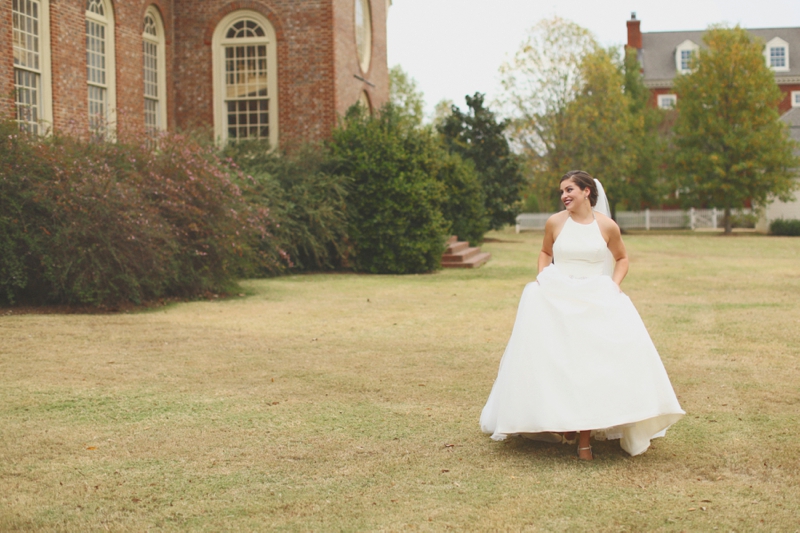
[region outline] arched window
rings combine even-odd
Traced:
[[[367,73],[370,67],[372,47],[372,17],[370,4],[370,0],[355,0],[355,7],[356,49],[360,67],[363,73]]]
[[[114,10],[108,0],[86,0],[86,52],[88,95],[89,125],[91,131],[97,133],[103,133],[113,126],[116,104],[115,83]]]
[[[244,139],[268,139],[272,146],[277,146],[278,141],[277,100],[277,64],[276,41],[274,29],[265,17],[256,12],[244,10],[227,15],[217,26],[212,43],[213,51],[215,135],[221,142]]]
[[[49,24],[49,0],[12,0],[12,31],[15,91],[16,120],[21,130],[37,134],[43,133],[52,122],[52,111]]]
[[[143,67],[145,128],[147,132],[152,132],[166,129],[166,81],[165,58],[165,42],[164,27],[160,15],[153,5],[147,9],[144,19],[143,30]]]

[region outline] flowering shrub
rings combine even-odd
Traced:
[[[188,136],[168,135],[142,141],[93,142],[67,136],[55,136],[45,139],[20,134],[13,123],[0,124],[0,300],[101,305],[111,305],[125,301],[140,302],[164,296],[188,297],[229,289],[237,277],[257,271],[278,271],[286,259],[272,243],[268,208],[248,203],[241,191],[250,182],[218,157],[215,149]]]
[[[269,207],[273,223],[272,231],[278,246],[287,253],[291,261],[290,271],[325,270],[346,267],[349,253],[346,213],[347,178],[324,171],[330,157],[324,145],[311,144],[299,146],[287,151],[271,151],[263,141],[243,141],[229,144],[224,152],[246,175],[251,176],[255,186],[246,188],[246,194],[251,202]]]

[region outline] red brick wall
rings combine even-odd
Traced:
[[[387,58],[386,36],[387,4],[386,0],[370,0],[371,6],[373,33],[372,38],[372,58],[367,72],[362,72],[357,55],[355,31],[355,0],[334,0],[335,61],[336,69],[336,112],[341,115],[345,113],[348,108],[359,100],[362,91],[366,91],[373,109],[377,109],[389,100],[389,80]],[[370,82],[369,83],[356,79],[355,74]]]
[[[332,48],[333,37],[331,0],[241,0],[232,2],[225,0],[176,0],[175,50],[177,67],[175,85],[177,100],[176,114],[178,127],[213,127],[212,39],[215,28],[221,19],[233,11],[247,9],[260,13],[270,21],[276,33],[277,44],[278,108],[279,133],[282,144],[298,140],[317,140],[326,137],[335,123]]]
[[[779,105],[779,111],[781,115],[785,113],[790,110],[792,106],[791,99],[791,92],[796,91],[800,91],[800,84],[795,84],[791,85],[780,85],[779,87],[785,96]]]
[[[372,0],[373,44],[371,67],[367,73],[361,73],[355,52],[354,0],[114,0],[117,122],[120,131],[138,131],[143,127],[142,24],[146,9],[153,4],[161,14],[166,36],[167,110],[169,128],[213,127],[213,98],[211,40],[217,24],[227,14],[242,8],[260,12],[273,24],[277,39],[278,111],[279,131],[282,144],[300,140],[318,140],[327,137],[336,123],[337,116],[358,99],[362,90],[367,90],[373,106],[378,107],[388,100],[388,69],[386,63],[386,0]],[[54,129],[84,132],[88,129],[85,51],[85,0],[51,0],[51,41]],[[13,92],[13,52],[11,44],[11,4],[4,0],[0,5],[0,52],[6,59],[0,68],[0,98]],[[354,78],[353,74],[363,75],[375,88]]]
[[[13,100],[8,97],[13,94],[14,88],[13,56],[12,33],[12,6],[11,2],[5,2],[0,3],[0,57],[6,58],[0,65],[0,117],[13,116],[14,111]]]
[[[50,20],[51,24],[51,49],[53,112],[54,129],[61,130],[67,129],[77,132],[85,132],[88,128],[88,117],[85,39],[85,2],[81,0],[58,0],[51,2]]]

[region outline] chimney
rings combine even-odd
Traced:
[[[631,12],[631,19],[627,21],[627,46],[638,49],[642,49],[642,35],[640,29],[640,22],[642,21],[636,19],[636,12]]]

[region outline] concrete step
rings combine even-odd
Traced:
[[[463,262],[467,260],[480,252],[480,248],[475,247],[473,248],[466,246],[457,251],[446,252],[446,253],[442,255],[442,262]]]
[[[469,247],[469,243],[467,242],[460,241],[449,244],[444,254],[454,254],[464,250]]]
[[[491,258],[491,254],[487,252],[483,252],[477,254],[462,262],[447,262],[443,261],[441,265],[444,268],[477,268],[481,266]]]

